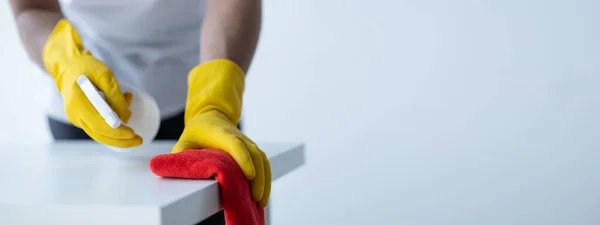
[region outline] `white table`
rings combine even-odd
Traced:
[[[134,157],[115,154],[105,147],[91,141],[59,142],[45,146],[41,146],[32,144],[1,146],[0,155],[0,225],[34,225],[39,224],[82,225],[122,225],[188,225],[197,223],[219,211],[218,184],[212,180],[161,179],[150,172],[148,165],[149,157]],[[272,178],[275,180],[304,164],[304,148],[302,144],[292,143],[258,143],[263,151],[267,154],[272,166]],[[163,141],[152,144],[149,148],[158,152],[171,149],[175,142]]]

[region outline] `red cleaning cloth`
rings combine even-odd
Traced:
[[[202,150],[188,150],[178,153],[157,155],[150,160],[150,168],[152,172],[158,176],[172,178],[199,179],[210,179],[214,178],[219,184],[220,190],[221,205],[224,211],[226,224],[231,225],[264,225],[264,209],[258,207],[257,202],[252,199],[249,184],[238,165],[228,153],[217,149],[204,149]]]

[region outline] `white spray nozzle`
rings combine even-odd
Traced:
[[[88,78],[84,75],[80,75],[76,81],[79,86],[88,99],[94,107],[103,118],[108,125],[113,128],[118,128],[122,123],[122,122],[116,113],[112,109],[105,99],[103,93],[98,90]]]

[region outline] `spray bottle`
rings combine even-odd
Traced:
[[[77,80],[77,83],[88,99],[110,127],[117,128],[123,124],[133,129],[135,133],[143,139],[142,145],[131,148],[119,148],[108,146],[111,149],[118,152],[127,153],[139,156],[149,154],[156,154],[154,153],[146,153],[144,149],[149,149],[148,146],[155,138],[159,130],[161,121],[160,116],[160,111],[154,98],[147,93],[136,89],[129,85],[121,84],[120,85],[122,91],[132,93],[133,98],[130,106],[131,116],[128,122],[124,123],[105,100],[103,93],[99,91],[85,75],[80,75]]]

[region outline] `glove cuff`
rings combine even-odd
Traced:
[[[187,124],[189,120],[202,113],[213,110],[217,110],[226,115],[229,120],[234,124],[239,123],[242,107],[242,98],[245,86],[245,75],[243,71],[235,62],[225,59],[219,59],[200,64],[191,70],[188,77],[188,95],[185,116],[185,123]]]
[[[56,80],[64,68],[60,67],[67,61],[75,57],[83,55],[90,55],[88,51],[84,49],[80,37],[71,23],[65,19],[61,19],[56,25],[53,31],[49,36],[43,48],[42,58],[46,71]]]

